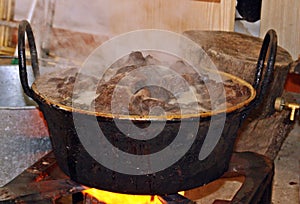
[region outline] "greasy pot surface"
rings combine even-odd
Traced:
[[[40,93],[34,83],[32,87],[34,97],[43,113],[48,125],[53,148],[59,165],[66,174],[76,181],[90,187],[123,193],[138,194],[169,194],[203,185],[219,177],[226,171],[231,155],[237,131],[242,121],[242,117],[248,104],[255,98],[255,91],[252,86],[240,79],[221,73],[239,82],[248,88],[250,95],[248,99],[227,109],[216,112],[208,112],[191,115],[172,115],[167,118],[152,116],[143,117],[131,115],[127,116],[116,116],[103,113],[86,111],[59,104],[50,100]],[[118,170],[132,161],[124,159],[117,159],[121,156],[113,148],[129,154],[143,156],[143,160],[149,160],[149,171],[142,174],[132,174]],[[117,123],[122,123],[123,129],[131,129],[133,120],[137,128],[146,128],[151,124],[163,125],[163,129],[153,138],[146,140],[141,140],[129,137],[117,127]],[[171,164],[154,172],[150,172],[155,168],[157,163],[166,163],[160,152],[169,147],[179,135],[180,130],[184,138],[178,146],[174,146],[180,153],[182,144],[191,144],[183,155],[176,155],[177,150],[173,151],[173,155],[167,155],[167,159],[175,159]],[[215,146],[207,156],[200,158],[204,143],[208,145],[214,145],[205,143],[206,137],[212,137],[216,142]],[[213,129],[220,130],[215,132],[221,136],[214,138],[208,133],[212,125],[213,116]],[[161,159],[155,162],[151,161],[151,154],[161,155]],[[98,148],[93,152],[86,147],[87,142]],[[112,166],[107,165],[103,160],[112,161]],[[112,146],[103,145],[107,139]],[[104,138],[98,133],[99,128],[103,133]],[[103,156],[97,161],[97,153]],[[144,137],[142,133],[136,137]],[[110,152],[115,152],[112,158]],[[135,164],[131,164],[134,169]],[[97,140],[92,138],[101,138]]]
[[[28,85],[27,78],[25,52],[25,31],[27,34],[34,72],[38,72],[37,55],[32,31],[28,22],[22,21],[19,28],[19,42],[18,46],[20,65],[20,78],[25,93],[37,102],[47,122],[53,147],[58,163],[62,170],[74,180],[88,186],[116,192],[138,194],[169,194],[203,185],[221,176],[226,170],[231,156],[235,138],[239,127],[253,106],[260,102],[268,88],[268,84],[272,76],[277,44],[275,31],[269,31],[264,40],[258,62],[257,71],[253,87],[258,93],[254,100],[250,101],[229,111],[225,110],[219,113],[212,113],[205,115],[195,115],[184,117],[173,117],[164,121],[160,120],[131,118],[116,118],[79,111],[74,111],[68,107],[64,107],[50,102],[37,93]],[[118,167],[129,166],[130,170],[135,171],[136,163],[131,164],[125,159],[118,159],[119,154],[114,154],[116,149],[144,159],[147,164],[149,153],[156,153],[168,148],[170,142],[176,141],[177,131],[180,124],[179,130],[183,132],[183,142],[173,148],[174,155],[177,160],[164,168],[156,171],[151,171],[155,166],[150,164],[147,170],[139,174],[135,173],[131,174],[124,171],[119,171]],[[165,123],[161,132],[148,144],[138,140],[130,139],[116,126],[116,122],[121,122],[124,127],[130,126],[133,119],[139,127],[153,123]],[[178,157],[177,153],[185,143],[192,143],[183,156]],[[261,82],[266,54],[270,53],[263,81]],[[213,140],[208,143],[212,148],[203,158],[202,149],[207,149],[206,140]],[[221,130],[219,135],[212,134],[208,135],[213,118],[215,126],[211,132]],[[169,161],[162,155],[155,161],[160,165]],[[87,147],[82,144],[87,142],[97,150],[91,153],[87,151]],[[97,130],[100,126],[104,133],[104,137],[99,138]],[[105,162],[111,162],[112,168],[105,167]],[[167,159],[173,160],[172,155],[167,155]],[[110,146],[104,145],[106,141],[110,141]],[[93,159],[101,157],[101,161]],[[226,112],[225,123],[223,120]],[[215,136],[220,136],[216,141]]]
[[[203,185],[219,177],[226,171],[229,159],[230,159],[237,130],[241,122],[240,115],[242,113],[237,112],[227,115],[225,126],[220,139],[216,146],[206,159],[201,161],[198,159],[200,151],[210,124],[209,118],[204,118],[199,125],[199,129],[194,142],[188,152],[178,161],[171,166],[161,171],[152,174],[142,175],[130,175],[116,172],[103,166],[88,153],[82,144],[77,134],[81,127],[74,127],[72,113],[52,106],[44,103],[39,104],[47,121],[54,151],[59,165],[66,174],[76,181],[87,186],[121,193],[142,194],[169,194]],[[142,144],[137,140],[129,140],[119,135],[122,135],[111,119],[97,117],[99,126],[105,127],[105,135],[110,136],[109,140],[113,141],[113,145],[124,151],[134,154],[142,154],[149,153],[147,150],[158,151],[166,147],[176,136],[176,131],[180,121],[168,121],[162,133],[156,137],[152,144],[146,143]],[[84,114],[80,114],[80,118],[84,121],[88,122],[94,120],[94,116]],[[104,154],[100,148],[98,154]],[[94,134],[92,130],[87,134]],[[187,138],[189,131],[187,128]],[[220,126],[223,124],[221,120]]]

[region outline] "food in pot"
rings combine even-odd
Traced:
[[[250,96],[250,92],[248,87],[222,75],[222,81],[215,80],[205,71],[197,71],[184,61],[179,59],[173,62],[167,62],[159,60],[151,55],[144,56],[142,52],[133,52],[128,56],[124,57],[113,64],[109,67],[103,76],[99,79],[95,76],[82,73],[76,68],[67,69],[51,73],[40,77],[35,81],[34,85],[42,97],[55,103],[67,106],[71,106],[85,110],[108,114],[126,114],[143,116],[148,115],[161,115],[163,109],[163,114],[170,114],[174,115],[189,114],[207,112],[214,110],[223,110],[247,100]],[[223,97],[226,92],[226,98]]]

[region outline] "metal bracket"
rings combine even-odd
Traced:
[[[294,121],[295,117],[295,114],[298,109],[300,109],[300,104],[294,103],[286,102],[284,98],[280,97],[279,97],[277,98],[276,98],[274,106],[275,110],[280,111],[281,111],[285,108],[287,108],[291,110],[290,119],[292,121]]]

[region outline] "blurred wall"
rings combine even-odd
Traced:
[[[53,22],[54,27],[94,34],[103,34],[107,33],[108,22],[106,10],[104,5],[110,1],[102,0],[86,0],[82,1],[66,0],[56,0],[55,3],[55,12]],[[36,19],[42,19],[46,18],[47,14],[48,5],[52,0],[16,0],[15,11],[15,19],[18,20],[23,19],[27,19],[31,21],[39,21]],[[32,14],[30,14],[31,8],[34,8]],[[32,19],[28,19],[29,16],[32,16]]]
[[[44,19],[47,14],[47,4],[50,2],[55,2],[55,12],[53,25],[58,28],[61,28],[95,34],[107,34],[114,35],[138,29],[148,28],[165,29],[181,33],[186,30],[194,29],[217,30],[223,30],[232,31],[234,27],[234,17],[236,0],[224,0],[220,1],[212,0],[199,1],[193,0],[153,0],[149,1],[143,0],[87,0],[83,1],[65,0],[16,0],[16,19],[26,18],[32,16],[32,21],[39,19]],[[34,15],[30,15],[30,8],[35,8],[33,14]],[[41,20],[42,24],[45,20]]]

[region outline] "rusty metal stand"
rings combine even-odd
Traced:
[[[69,195],[72,195],[73,199],[73,203],[78,203],[83,198],[79,198],[80,192],[86,188],[81,185],[76,183],[69,179],[59,168],[54,157],[53,153],[50,153],[35,164],[26,170],[12,181],[0,189],[0,203],[41,203],[45,204],[50,203],[54,203],[58,198]],[[226,203],[237,204],[267,204],[271,203],[272,189],[272,184],[274,172],[274,166],[272,161],[264,156],[251,152],[241,152],[239,153],[233,153],[228,171],[224,175],[223,177],[245,176],[245,180],[242,185],[242,186],[231,201],[219,200],[214,201],[214,204],[222,204]],[[191,204],[196,203],[187,198],[178,194],[171,195],[160,195],[159,197],[163,204]]]
[[[230,165],[228,170],[223,177],[232,177],[241,175],[245,176],[245,180],[242,185],[242,186],[231,201],[215,201],[214,204],[228,203],[235,204],[270,204],[272,195],[272,184],[274,173],[274,164],[271,160],[264,156],[251,152],[241,152],[239,153],[234,153],[231,159]]]

